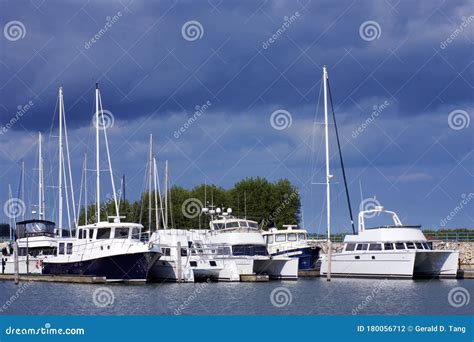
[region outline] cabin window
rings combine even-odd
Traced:
[[[60,255],[64,254],[64,243],[59,243],[58,254],[62,254]]]
[[[140,237],[140,228],[132,228],[131,238],[134,239],[139,239]]]
[[[97,232],[96,239],[109,239],[111,234],[111,228],[101,228],[103,229],[98,229]]]
[[[371,243],[369,246],[369,250],[374,251],[378,251],[382,250],[382,245],[378,243]]]
[[[355,249],[356,244],[352,243],[348,243],[346,246],[345,251],[354,251]]]
[[[415,246],[413,242],[406,242],[406,247],[409,249],[415,249]]]
[[[398,242],[400,243],[395,243],[395,247],[397,250],[401,250],[405,249],[405,244],[402,242]]]
[[[127,239],[128,237],[129,232],[129,228],[115,228],[115,236],[113,236],[117,239]]]
[[[190,266],[193,267],[197,267],[197,262],[195,261],[190,261]]]
[[[364,250],[363,251],[367,250],[368,246],[368,244],[357,244],[356,250],[360,251]]]
[[[297,241],[297,234],[295,233],[292,233],[288,234],[288,241]]]
[[[170,248],[162,248],[162,252],[164,256],[170,256],[171,253]]]
[[[181,248],[181,256],[187,256],[187,249],[185,248]]]
[[[433,250],[433,243],[431,242],[427,242],[428,248],[429,250]]]
[[[416,242],[415,241],[415,245],[417,249],[423,249],[423,247],[422,243]]]
[[[275,237],[275,241],[278,242],[285,242],[286,240],[286,235],[284,234],[276,234]]]
[[[393,244],[391,243],[384,243],[384,249],[387,250],[393,250],[394,248],[393,249]]]
[[[268,244],[272,244],[274,241],[274,235],[267,235],[268,239]]]
[[[298,240],[302,241],[307,239],[306,238],[306,237],[304,233],[299,233],[298,236]]]
[[[84,232],[80,229],[78,231],[78,239],[82,239],[83,237],[82,233]]]
[[[429,243],[422,243],[424,248],[424,249],[429,250],[431,249],[429,245],[427,244]]]
[[[256,222],[252,222],[248,221],[248,226],[251,228],[256,228],[257,230],[258,226]]]
[[[240,227],[244,227],[247,228],[248,226],[246,221],[240,221]]]
[[[219,230],[224,228],[224,224],[222,223],[214,223],[214,228],[215,230]]]
[[[225,227],[228,228],[234,228],[239,227],[239,223],[237,222],[228,222]]]
[[[67,243],[67,253],[68,255],[72,254],[73,244],[71,243]]]

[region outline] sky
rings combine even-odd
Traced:
[[[405,224],[421,224],[428,229],[474,227],[474,132],[473,75],[474,9],[470,1],[221,1],[217,0],[201,1],[0,1],[2,33],[0,41],[0,200],[3,205],[0,221],[9,221],[8,189],[11,184],[13,198],[17,197],[21,166],[25,162],[25,195],[19,207],[28,217],[37,203],[37,132],[43,132],[47,218],[57,220],[58,88],[63,87],[74,190],[78,202],[84,152],[88,152],[88,193],[94,202],[94,87],[98,81],[107,121],[107,131],[116,188],[123,174],[127,175],[127,199],[135,200],[144,188],[149,136],[154,135],[154,153],[162,177],[165,159],[169,162],[171,184],[189,188],[205,183],[229,188],[244,177],[264,177],[272,181],[286,177],[301,191],[303,226],[311,232],[325,233],[325,190],[323,104],[321,92],[322,66],[327,65],[353,210],[381,205],[397,212]],[[332,232],[350,232],[350,225],[333,124],[329,125],[330,145]],[[102,148],[102,201],[112,193],[103,144]]]

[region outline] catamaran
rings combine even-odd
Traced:
[[[378,206],[373,209],[359,212],[358,221],[358,235],[345,235],[343,252],[333,254],[331,273],[336,276],[387,277],[455,277],[458,269],[459,252],[450,250],[434,250],[431,242],[428,241],[421,230],[421,226],[404,225],[395,212],[386,210],[382,206]],[[366,228],[365,217],[373,217],[385,214],[391,216],[394,224],[370,228]],[[322,257],[321,274],[326,274],[328,265],[327,257]]]

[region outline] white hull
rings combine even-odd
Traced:
[[[30,257],[27,263],[26,257],[19,257],[18,263],[19,269],[19,274],[42,274],[42,260],[38,258]],[[2,257],[5,261],[5,269],[0,273],[5,274],[14,274],[15,272],[14,260],[13,256]]]
[[[349,253],[349,252],[333,254],[332,259],[331,274],[335,276],[381,277],[390,277],[411,278],[419,276],[429,276],[427,277],[439,276],[456,277],[458,266],[458,252],[444,251],[411,251],[375,252],[364,253]],[[327,256],[324,256],[321,261],[321,275],[327,275]],[[355,259],[358,255],[359,259]]]

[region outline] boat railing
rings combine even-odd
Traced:
[[[425,237],[429,240],[437,240],[445,242],[474,242],[474,230],[470,231],[462,232],[445,232],[427,231],[423,231]],[[346,235],[353,235],[350,233],[339,233],[331,235],[331,241],[336,243],[343,242]],[[308,234],[308,238],[318,240],[327,240],[327,235],[323,234]]]

